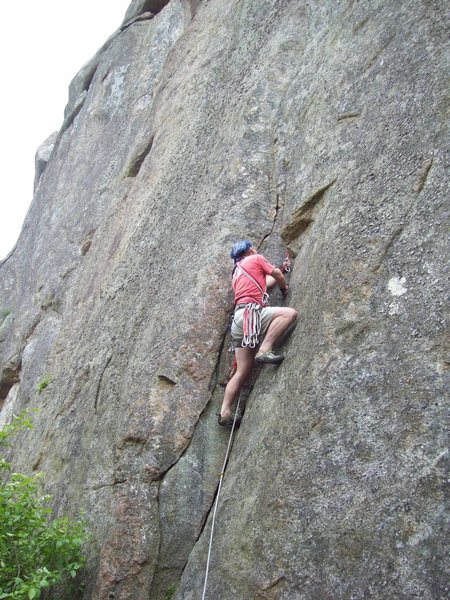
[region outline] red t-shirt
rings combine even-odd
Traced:
[[[266,292],[266,275],[270,275],[273,271],[275,267],[270,263],[261,255],[257,254],[253,254],[245,258],[238,262],[234,271],[232,284],[235,296],[235,304],[262,303],[262,296],[261,292],[255,284],[238,268],[241,264],[244,270],[258,283],[264,292]]]

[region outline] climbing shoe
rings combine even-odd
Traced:
[[[234,415],[223,417],[219,414],[218,417],[218,423],[219,425],[227,428],[232,429],[234,420]],[[242,417],[238,416],[236,417],[235,428],[238,428],[240,425]]]
[[[255,358],[256,363],[257,363],[280,364],[284,359],[284,355],[280,354],[279,355],[275,354],[274,354],[271,350],[264,353],[257,354]]]

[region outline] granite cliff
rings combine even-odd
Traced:
[[[2,420],[26,407],[39,406],[33,430],[23,434],[12,452],[17,469],[43,471],[58,514],[76,514],[84,508],[92,534],[83,599],[193,600],[201,597],[213,501],[228,437],[215,423],[229,364],[227,329],[231,309],[229,245],[238,238],[251,238],[269,259],[279,263],[287,245],[295,255],[287,303],[299,310],[299,323],[285,345],[287,357],[281,367],[263,367],[247,391],[245,415],[232,451],[219,506],[207,597],[222,600],[285,600],[442,599],[447,596],[445,572],[445,466],[448,454],[444,423],[444,382],[447,372],[444,302],[448,299],[445,178],[445,47],[448,37],[448,5],[442,0],[309,1],[297,0],[133,0],[121,26],[73,80],[61,130],[49,138],[38,153],[34,198],[15,249],[0,265],[0,391]],[[52,380],[40,395],[36,387],[45,374]]]

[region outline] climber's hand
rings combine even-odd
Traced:
[[[281,266],[279,267],[282,272],[283,273],[290,272],[291,268],[291,261],[289,255],[286,255],[286,256]]]

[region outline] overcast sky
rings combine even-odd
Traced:
[[[26,0],[22,2],[2,2],[0,9],[2,28],[0,39],[1,82],[0,111],[2,188],[0,219],[0,260],[4,258],[15,244],[32,197],[34,176],[34,156],[38,147],[50,134],[61,127],[70,82],[82,65],[88,61],[106,40],[120,25],[131,0],[78,0],[72,3],[55,0]]]

